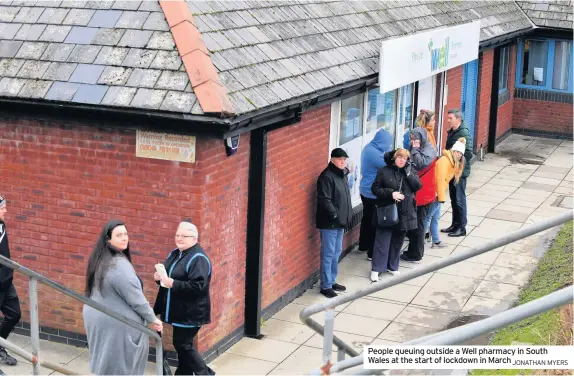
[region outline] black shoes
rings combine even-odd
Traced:
[[[335,291],[346,291],[346,287],[342,285],[335,283],[332,285],[332,289]]]
[[[449,227],[445,229],[444,229],[439,230],[443,233],[449,233],[453,232],[458,229],[458,226],[454,225],[453,225],[449,226]]]
[[[332,289],[321,289],[320,292],[323,295],[328,298],[333,298],[338,296],[336,292],[331,288]]]
[[[415,264],[420,264],[421,262],[421,260],[417,260],[409,257],[405,254],[404,253],[400,255],[400,260],[408,262],[417,263]]]
[[[17,364],[17,360],[13,357],[8,354],[6,350],[2,347],[0,347],[0,363],[6,364],[7,365],[14,366]]]
[[[448,236],[451,237],[457,237],[466,236],[466,230],[463,228],[459,228],[454,231],[449,233]]]

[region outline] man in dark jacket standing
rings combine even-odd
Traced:
[[[13,284],[13,270],[3,265],[0,265],[0,310],[4,316],[0,326],[0,336],[6,340],[21,317],[21,313],[19,299]],[[0,255],[10,259],[10,254],[8,238],[5,222],[6,208],[6,200],[0,195]],[[0,363],[13,366],[17,364],[17,360],[8,354],[5,348],[0,347]],[[4,374],[0,369],[0,376]]]
[[[331,153],[331,160],[328,166],[320,175],[317,182],[317,189],[318,193],[317,200],[316,225],[320,231],[321,243],[320,288],[320,293],[329,298],[337,297],[336,291],[346,291],[345,286],[335,283],[338,272],[338,262],[342,249],[344,231],[350,224],[352,217],[352,210],[351,197],[347,177],[349,171],[346,167],[348,155],[342,148],[336,148]]]
[[[178,356],[178,367],[174,375],[215,375],[214,371],[208,367],[195,347],[194,340],[202,325],[210,323],[211,304],[210,299],[210,284],[212,272],[212,267],[210,259],[198,243],[198,231],[196,226],[189,222],[180,222],[175,237],[176,248],[169,255],[165,263],[166,276],[156,272],[154,276],[155,281],[161,284],[154,307],[154,312],[160,315],[162,321],[173,326],[173,344]]]
[[[466,200],[466,184],[467,178],[470,174],[470,161],[472,157],[472,137],[469,130],[463,122],[461,110],[456,109],[452,109],[448,111],[448,123],[449,127],[446,145],[446,149],[450,150],[458,139],[462,137],[466,138],[466,146],[464,155],[465,159],[465,166],[459,182],[455,184],[453,179],[449,184],[449,190],[452,208],[452,223],[450,227],[440,230],[444,233],[448,233],[452,237],[466,236],[467,213]]]

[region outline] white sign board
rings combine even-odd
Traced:
[[[379,76],[380,92],[384,93],[477,59],[479,50],[480,30],[480,21],[475,21],[470,23],[434,30],[399,38],[383,41],[380,56],[380,67]]]
[[[194,136],[171,134],[137,130],[136,137],[136,156],[138,157],[158,159],[193,163],[195,162],[196,140]]]

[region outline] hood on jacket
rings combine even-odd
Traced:
[[[447,158],[452,166],[454,166],[454,157],[451,150],[443,150],[443,156],[447,157]]]
[[[393,139],[393,135],[385,129],[380,129],[375,135],[374,139],[370,142],[372,146],[382,153],[386,152],[392,147]]]
[[[392,159],[396,151],[396,149],[393,150],[388,152],[387,151],[384,155],[384,159],[388,167],[389,166],[395,166],[394,161],[393,159]]]
[[[426,145],[427,141],[428,138],[426,129],[424,128],[418,127],[411,130],[411,131],[416,138],[416,139],[420,140],[421,144],[421,148],[422,148]]]

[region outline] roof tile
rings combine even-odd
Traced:
[[[32,59],[37,60],[41,57],[48,46],[48,43],[36,42],[24,42],[16,55],[16,58],[27,59]]]
[[[169,27],[167,23],[163,14],[163,13],[158,12],[154,12],[149,15],[149,16],[145,22],[142,29],[151,30],[169,31]]]
[[[113,28],[116,23],[122,14],[122,11],[114,10],[97,10],[93,15],[90,21],[87,26],[92,27]]]
[[[75,69],[76,69],[77,65],[76,63],[62,63],[54,62],[50,64],[50,65],[42,77],[42,78],[46,80],[59,81],[68,81]]]
[[[150,40],[152,36],[153,32],[149,30],[126,30],[121,40],[118,45],[121,46],[133,47],[138,48],[142,48],[146,46]]]
[[[150,66],[156,55],[157,51],[134,48],[131,48],[128,53],[121,65],[129,67],[148,68]]]
[[[170,50],[175,50],[175,44],[172,37],[171,33],[169,32],[154,31],[145,48],[151,49]]]
[[[71,9],[62,23],[65,25],[86,26],[90,21],[95,12],[94,10],[88,9]]]
[[[49,89],[52,84],[52,81],[34,80],[28,80],[25,84],[21,90],[18,95],[25,98],[44,98]]]
[[[111,9],[130,10],[136,10],[140,7],[140,10],[153,10],[151,9],[141,9],[144,3],[158,3],[158,1],[135,1],[131,0],[129,1],[115,1],[111,7]]]
[[[29,40],[34,41],[38,39],[46,28],[46,25],[42,25],[38,24],[39,25],[24,24],[19,30],[14,39],[19,40]]]
[[[111,86],[107,91],[104,97],[101,102],[101,104],[113,106],[121,106],[125,107],[129,106],[137,90],[136,88],[121,87],[117,86]]]
[[[94,84],[98,82],[98,80],[102,73],[105,67],[103,65],[85,64],[79,64],[69,80],[69,82],[83,83]]]
[[[108,86],[98,85],[85,84],[81,84],[72,99],[72,102],[84,103],[89,104],[99,104],[102,100],[105,94],[108,89]]]
[[[169,91],[165,97],[160,107],[160,110],[188,113],[192,111],[193,105],[197,102],[197,97],[192,93],[177,92],[173,91]]]
[[[116,26],[118,28],[141,29],[145,23],[150,14],[149,12],[139,11],[124,11],[117,23]]]
[[[25,84],[27,80],[16,78],[11,78],[5,77],[0,80],[0,95],[7,96],[16,96],[20,91]]]
[[[74,26],[70,31],[65,40],[65,43],[86,44],[86,45],[91,43],[99,29],[95,28],[86,27],[78,26]]]
[[[155,89],[164,89],[182,91],[184,90],[189,80],[188,76],[185,72],[181,72],[163,71],[156,84],[155,85]]]
[[[0,59],[0,76],[5,76],[12,77],[16,76],[16,75],[24,63],[24,60],[3,58],[4,59]]]
[[[54,82],[51,86],[44,99],[53,100],[66,101],[70,101],[73,97],[77,90],[79,86],[79,84],[64,82]]]
[[[17,23],[0,23],[0,35],[2,35],[2,39],[6,39],[7,40],[11,39],[15,36],[22,25]]]
[[[161,70],[145,69],[138,68],[134,69],[127,82],[126,86],[152,88],[154,87],[161,73]]]
[[[229,96],[230,101],[235,111],[240,113],[245,112],[249,112],[255,110],[256,108],[253,104],[249,102],[241,92],[234,92],[236,93],[231,93]]]
[[[12,22],[20,10],[20,8],[16,7],[0,6],[0,22]]]
[[[104,70],[97,83],[99,84],[112,85],[125,85],[132,72],[132,68],[117,67],[111,66],[107,66]]]
[[[38,40],[42,41],[53,42],[63,42],[71,30],[72,27],[70,26],[48,25],[44,31],[41,35]]]
[[[38,21],[39,23],[54,24],[61,24],[67,15],[70,9],[54,8],[46,8],[40,17]]]
[[[162,103],[165,97],[167,92],[164,90],[159,90],[147,89],[139,88],[131,103],[131,106],[143,108],[158,109]]]
[[[10,58],[14,57],[20,48],[23,43],[24,42],[16,41],[12,41],[0,40],[0,57],[10,57]]]
[[[179,69],[181,67],[182,63],[181,59],[177,51],[158,51],[152,63],[150,64],[150,68],[160,69],[175,70]]]
[[[17,22],[33,24],[37,22],[44,10],[44,8],[32,7],[22,7],[19,12],[13,20],[15,22]]]
[[[68,62],[85,63],[89,64],[94,62],[96,58],[102,47],[101,46],[87,45],[76,45],[67,60]]]
[[[129,52],[129,48],[115,47],[103,47],[95,60],[95,64],[110,65],[121,65],[123,61]]]

